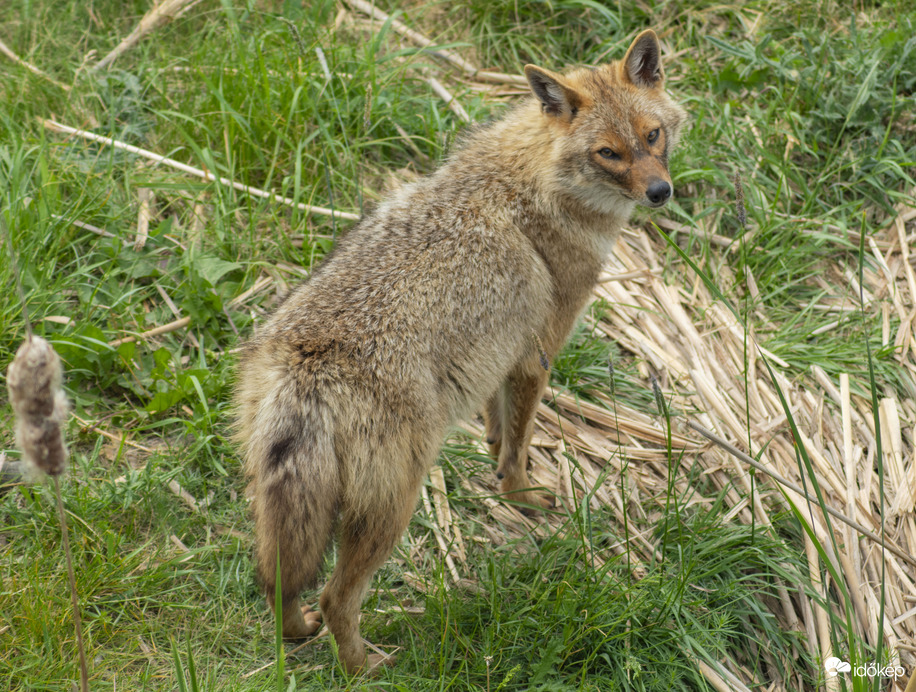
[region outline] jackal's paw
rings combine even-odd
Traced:
[[[383,668],[393,666],[397,657],[393,654],[369,654],[358,664],[348,663],[346,659],[341,659],[348,674],[352,676],[361,675],[369,677],[377,676]]]
[[[367,661],[366,672],[370,675],[377,674],[382,668],[393,666],[396,660],[396,656],[393,654],[368,654]]]
[[[553,509],[555,506],[554,498],[546,494],[540,492],[529,490],[513,490],[506,487],[505,481],[502,488],[504,498],[515,506],[525,515],[531,517],[538,517],[541,511]]]
[[[494,459],[498,459],[501,451],[502,445],[501,437],[492,436],[488,435],[486,439],[487,447],[490,454]]]
[[[288,613],[284,611],[284,617],[282,629],[283,638],[288,639],[301,639],[309,637],[315,634],[321,626],[322,622],[322,617],[320,613],[306,606],[297,607]]]

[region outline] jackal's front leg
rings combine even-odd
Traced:
[[[541,493],[529,490],[532,486],[527,473],[528,449],[533,430],[535,415],[547,383],[548,373],[536,362],[523,362],[509,376],[502,387],[502,439],[498,457],[497,477],[501,479],[501,489],[508,499],[538,508],[548,509],[554,505],[552,499]],[[534,511],[527,508],[526,513]]]

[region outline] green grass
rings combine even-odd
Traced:
[[[441,454],[451,503],[470,548],[465,574],[478,588],[454,588],[437,554],[415,555],[408,541],[429,534],[429,519],[419,512],[397,557],[381,570],[364,608],[364,635],[374,643],[402,645],[397,666],[371,681],[347,680],[324,637],[285,660],[285,680],[278,683],[273,622],[251,578],[251,535],[237,453],[228,439],[233,350],[283,291],[326,254],[351,222],[313,216],[140,161],[130,154],[50,133],[38,123],[44,117],[119,139],[301,202],[354,212],[371,208],[391,182],[431,171],[466,126],[434,96],[413,68],[432,59],[380,32],[333,24],[339,6],[332,2],[205,2],[143,41],[101,78],[79,69],[90,49],[104,56],[136,24],[149,2],[13,0],[0,6],[0,38],[19,55],[73,88],[69,93],[0,56],[0,215],[16,250],[31,321],[65,360],[67,391],[81,420],[70,425],[71,471],[63,484],[93,689],[322,690],[345,687],[409,690],[710,690],[695,661],[732,661],[815,690],[821,671],[804,646],[803,633],[787,631],[771,607],[780,583],[798,584],[805,574],[799,517],[779,516],[775,536],[725,519],[724,498],[709,486],[712,505],[647,507],[662,554],[636,578],[628,560],[605,549],[628,536],[611,512],[571,511],[557,535],[493,540],[483,505],[463,490],[461,475],[492,473],[493,463],[457,438]],[[826,298],[854,307],[858,298],[843,277],[821,276],[825,257],[857,256],[859,230],[870,234],[915,185],[916,18],[904,2],[868,7],[858,21],[842,4],[707,3],[473,2],[410,3],[401,18],[487,67],[516,74],[527,61],[553,68],[619,56],[638,29],[655,26],[676,56],[666,66],[671,88],[691,114],[691,126],[671,165],[678,195],[667,214],[688,227],[735,239],[732,250],[709,244],[703,233],[675,234],[675,241],[750,318],[764,344],[802,378],[814,364],[830,374],[867,371],[862,345],[868,339],[880,391],[913,398],[913,385],[882,343],[880,320],[851,315],[834,329],[815,333],[838,317],[810,306]],[[11,488],[0,499],[0,676],[14,690],[63,689],[78,673],[56,507],[48,485]],[[553,386],[584,397],[609,391],[607,361],[614,362],[616,398],[640,410],[655,412],[653,393],[632,356],[584,326],[554,365]],[[0,303],[0,367],[3,371],[25,334],[20,302],[11,289]],[[497,115],[504,106],[452,80],[454,92],[475,121]],[[154,191],[153,220],[145,247],[134,249],[139,187]],[[190,328],[113,348],[107,343],[172,321],[189,315]],[[743,176],[751,233],[742,243],[731,178],[738,170]],[[4,404],[0,418],[0,450],[15,459],[11,410]],[[244,302],[232,303],[265,272],[274,283]],[[172,480],[204,504],[195,512],[167,488]],[[0,286],[13,286],[9,251],[0,255]],[[427,580],[423,591],[406,583],[405,568]],[[198,201],[206,213],[202,232],[192,230]],[[89,424],[146,448],[102,438]],[[755,300],[744,292],[748,275],[760,290]],[[102,229],[114,237],[100,236],[73,221]],[[666,262],[682,261],[669,247]]]

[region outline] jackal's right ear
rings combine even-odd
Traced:
[[[524,72],[532,91],[542,104],[543,111],[554,116],[560,116],[572,119],[577,113],[583,101],[582,96],[560,75],[530,64],[525,66]]]
[[[661,49],[656,34],[650,29],[642,32],[634,39],[625,56],[623,62],[626,75],[635,86],[652,88],[660,86],[664,80],[664,74],[661,63]]]

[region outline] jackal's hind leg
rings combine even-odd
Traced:
[[[370,672],[381,665],[391,665],[395,659],[374,654],[368,656],[360,633],[359,622],[360,606],[375,571],[385,562],[409,521],[416,497],[412,491],[409,498],[404,498],[402,505],[391,512],[380,516],[345,519],[342,527],[337,565],[320,598],[320,607],[325,621],[336,641],[341,662],[348,673]]]
[[[341,662],[348,673],[370,672],[379,666],[393,664],[394,656],[367,655],[359,627],[360,607],[375,572],[385,562],[406,528],[415,508],[421,482],[435,458],[442,431],[421,426],[417,431],[402,425],[398,439],[386,444],[375,443],[363,451],[372,458],[370,463],[362,464],[363,474],[354,479],[346,495],[340,521],[338,558],[335,568],[323,591],[319,602],[324,622],[334,636]]]

